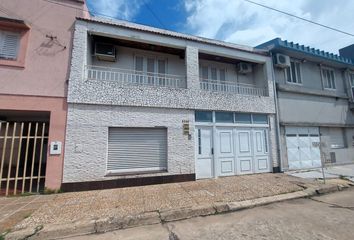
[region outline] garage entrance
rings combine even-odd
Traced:
[[[293,170],[298,169],[314,168],[321,167],[321,155],[319,145],[320,141],[319,128],[317,127],[286,127],[285,130],[286,134],[287,156],[288,161],[289,169]]]
[[[270,172],[271,167],[269,153],[268,126],[268,116],[263,114],[236,113],[228,112],[209,112],[197,111],[196,116],[195,138],[196,140],[196,177],[197,179],[246,174]]]
[[[215,177],[257,173],[270,172],[268,137],[268,130],[264,128],[240,128],[218,127],[215,128],[215,134],[213,134],[213,129],[209,127],[196,127],[197,152],[196,171],[197,179]]]
[[[7,196],[10,195],[22,194],[26,192],[33,192],[38,193],[44,189],[48,140],[48,131],[49,127],[48,122],[27,122],[5,121],[0,121],[0,196],[3,195]]]

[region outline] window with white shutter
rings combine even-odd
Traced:
[[[13,60],[17,60],[18,53],[19,49],[20,39],[20,34],[15,32],[5,31],[0,30],[0,59]]]

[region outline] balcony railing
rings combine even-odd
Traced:
[[[123,85],[140,85],[153,86],[175,88],[186,88],[186,78],[178,75],[164,74],[146,72],[136,71],[128,69],[111,68],[105,67],[96,66],[88,65],[86,68],[87,80],[107,81],[111,81],[116,82]]]
[[[249,84],[245,84],[237,83],[226,81],[221,81],[206,79],[200,79],[200,87],[202,90],[209,91],[223,92],[239,94],[244,95],[265,96],[267,96],[267,93],[266,88],[259,87]]]

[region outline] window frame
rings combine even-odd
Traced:
[[[303,81],[302,66],[302,62],[299,60],[290,58],[290,67],[284,69],[285,80],[287,84],[302,85],[303,85]],[[295,69],[295,75],[296,77],[295,82],[293,81],[292,68],[292,63],[294,63]],[[289,82],[287,71],[289,71],[290,80]],[[299,70],[298,72],[296,66],[299,66]],[[299,65],[296,65],[297,64]]]
[[[2,22],[0,19],[0,31],[4,31],[18,33],[20,36],[19,43],[16,60],[8,59],[1,59],[0,57],[0,66],[16,67],[23,68],[25,67],[25,60],[30,32],[30,27],[25,24],[26,23],[20,22],[15,22],[3,20]]]
[[[325,90],[336,91],[337,84],[336,83],[335,69],[330,67],[321,66],[321,76],[323,88]],[[327,85],[330,85],[328,81],[330,80],[326,77],[325,79],[324,72],[325,71],[333,72],[333,82],[334,88],[326,87],[325,81],[326,82],[327,80]]]
[[[262,127],[269,126],[270,124],[269,115],[264,113],[252,113],[244,112],[224,111],[204,110],[196,110],[194,111],[195,121],[196,125],[207,125],[209,126],[215,124],[219,126],[238,126],[249,127],[247,126],[256,127]],[[233,121],[231,122],[221,121],[217,121],[216,118],[217,113],[231,113],[233,116]],[[211,113],[211,121],[207,121],[203,120],[204,121],[197,120],[197,113],[204,113]],[[250,121],[246,122],[245,121],[241,122],[236,120],[236,115],[240,114],[239,115],[249,116]],[[265,117],[266,118],[266,122],[255,122],[253,117],[257,115],[261,115]]]
[[[151,55],[139,53],[134,53],[133,56],[133,67],[134,71],[141,72],[136,70],[136,59],[137,57],[141,57],[143,60],[143,68],[142,73],[147,74],[149,73],[158,74],[162,76],[164,75],[168,75],[168,58],[163,58],[165,57]],[[154,72],[148,72],[148,59],[153,59],[154,61]],[[165,73],[159,73],[159,61],[165,61]]]
[[[211,81],[223,83],[228,81],[227,67],[225,66],[222,67],[217,65],[204,64],[200,64],[199,69],[199,77],[200,81]],[[208,78],[204,78],[203,75],[203,67],[204,69],[207,68]],[[212,69],[215,69],[216,71],[216,79],[213,79],[212,76]],[[223,71],[224,73],[224,79],[221,79],[221,75],[220,72]]]
[[[3,46],[1,43],[3,43],[5,44],[7,36],[12,36],[16,37],[16,47],[15,57],[13,58],[8,55],[6,58],[4,53],[4,55],[0,52],[0,57],[0,59],[5,60],[9,60],[16,61],[18,60],[20,47],[21,33],[15,31],[11,31],[1,30],[0,28],[0,50],[3,50]],[[2,55],[4,56],[1,56]]]
[[[349,79],[349,83],[351,91],[352,99],[354,99],[354,71],[349,71],[348,77]]]

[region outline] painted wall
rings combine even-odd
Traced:
[[[29,35],[24,67],[10,67],[0,66],[0,94],[14,94],[25,95],[48,96],[62,97],[66,96],[67,82],[69,69],[68,69],[71,52],[72,36],[74,28],[75,17],[79,16],[83,16],[83,12],[77,9],[84,8],[83,4],[76,1],[63,0],[59,2],[70,7],[66,7],[40,0],[12,0],[10,1],[1,1],[1,7],[5,9],[11,17],[22,20],[29,26]],[[50,39],[46,35],[56,37],[55,41]]]
[[[333,93],[339,96],[346,95],[346,88],[345,84],[346,78],[345,80],[344,74],[342,70],[337,68],[331,68],[334,70],[335,76],[336,90],[324,90],[323,87],[321,75],[321,67],[316,63],[308,61],[300,63],[302,84],[297,86],[307,89],[312,90],[317,90],[322,91],[325,93]],[[275,78],[277,83],[284,84],[294,85],[286,81],[285,74],[285,69],[279,68],[275,68]]]
[[[337,125],[354,124],[354,117],[353,112],[349,110],[348,105],[348,100],[346,99],[312,95],[292,93],[288,92],[278,92],[279,102],[280,119],[281,123],[290,124],[305,124],[314,126],[333,125]]]
[[[183,134],[182,120],[189,120],[192,134],[194,131],[194,111],[157,108],[125,107],[78,104],[69,104],[67,127],[67,133],[65,157],[63,182],[90,181],[145,176],[188,174],[195,172],[194,159],[194,140]],[[106,169],[108,136],[108,127],[157,127],[167,127],[168,155],[168,172],[164,173],[109,177],[105,177],[106,173]]]
[[[335,152],[336,156],[336,164],[350,163],[354,163],[354,148],[353,144],[354,130],[353,128],[343,128],[343,137],[345,142],[345,146],[342,148],[331,148],[331,138],[333,137],[331,133],[330,128],[324,127],[320,127],[321,141],[325,143],[325,145],[322,149],[326,160],[330,160],[330,152]]]
[[[65,141],[65,134],[66,118],[67,104],[64,98],[33,97],[27,96],[22,96],[0,95],[1,109],[6,110],[14,110],[23,111],[24,109],[27,111],[45,111],[50,113],[50,120],[49,137],[48,142],[55,141],[61,141],[63,144]],[[61,155],[49,155],[49,150],[48,148],[47,157],[46,181],[45,186],[52,189],[57,189],[61,186],[63,164],[64,156],[64,148]]]
[[[1,1],[1,7],[8,13],[6,17],[23,20],[29,28],[24,62],[22,67],[0,65],[0,110],[7,110],[30,111],[45,111],[50,113],[50,117],[49,142],[54,141],[58,141],[65,142],[66,113],[67,109],[66,97],[72,46],[72,39],[74,28],[74,24],[76,17],[87,17],[88,13],[81,10],[87,8],[82,2],[70,0],[64,0],[57,2],[68,7],[40,0],[12,0],[10,1]],[[64,155],[51,156],[48,151],[47,158],[46,180],[45,187],[52,189],[59,189],[61,184]]]

